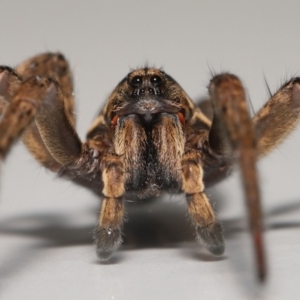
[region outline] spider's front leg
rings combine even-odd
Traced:
[[[0,108],[1,112],[5,110],[5,113],[0,124],[0,157],[4,157],[12,144],[24,131],[23,140],[29,150],[41,164],[54,171],[58,172],[60,168],[70,162],[81,153],[83,148],[74,128],[75,120],[73,112],[74,108],[73,91],[71,73],[68,63],[62,54],[58,53],[44,53],[31,58],[20,64],[15,70],[5,67],[0,67]],[[65,150],[70,153],[63,154]]]
[[[204,245],[213,255],[222,255],[224,252],[224,245],[222,227],[216,218],[214,212],[204,191],[203,176],[203,170],[201,164],[202,159],[199,151],[193,150],[189,150],[182,156],[182,189],[186,194],[189,213],[192,221],[196,229],[197,237],[200,243]]]
[[[292,79],[283,85],[256,114],[252,120],[257,142],[257,154],[259,158],[267,154],[272,150],[288,136],[300,121],[300,77]]]
[[[10,103],[11,102],[16,91],[19,87],[21,83],[21,79],[11,68],[4,66],[0,67],[0,118],[4,113],[7,107]]]
[[[236,157],[239,163],[241,172],[248,212],[250,227],[255,248],[259,279],[264,280],[266,272],[262,234],[262,215],[260,205],[260,197],[256,166],[256,140],[251,119],[247,110],[246,97],[244,89],[240,81],[236,76],[229,74],[221,74],[213,78],[210,83],[209,90],[214,112],[214,116],[212,125],[209,136],[209,143],[212,150],[217,154],[222,156],[230,162],[232,155]]]
[[[0,157],[4,158],[15,139],[19,137],[24,130],[33,120],[42,105],[43,102],[51,92],[54,84],[52,81],[45,78],[31,78],[31,79],[21,84],[14,95],[11,101],[9,95],[5,98],[10,101],[6,101],[7,107],[0,123]]]
[[[104,186],[102,192],[105,197],[103,198],[100,210],[99,219],[98,223],[94,231],[94,236],[98,258],[105,260],[110,258],[114,251],[118,249],[122,242],[121,232],[121,228],[123,221],[124,209],[123,196],[125,192],[125,181],[123,157],[115,154],[108,154],[102,158],[101,164],[102,174],[102,178]]]

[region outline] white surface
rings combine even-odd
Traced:
[[[94,195],[71,183],[62,181],[40,167],[21,145],[17,145],[1,168],[0,245],[0,299],[183,299],[299,299],[300,267],[300,164],[299,153],[300,127],[285,142],[260,164],[260,173],[268,231],[266,237],[269,259],[269,280],[264,287],[257,285],[254,277],[252,251],[244,220],[244,208],[237,174],[208,193],[215,204],[226,230],[226,253],[222,259],[213,259],[193,241],[193,231],[187,220],[182,196],[168,198],[163,202],[141,205],[130,210],[126,230],[128,241],[116,255],[111,264],[103,265],[98,263],[92,243],[92,231],[96,218],[98,201]],[[0,64],[14,65],[35,54],[46,51],[62,51],[69,59],[73,67],[75,79],[78,117],[78,132],[82,138],[109,93],[131,68],[142,66],[146,62],[162,67],[175,78],[194,99],[205,94],[211,68],[216,71],[230,70],[240,76],[247,86],[255,111],[268,99],[263,77],[264,73],[273,92],[285,79],[300,73],[299,1],[67,1],[0,1]]]

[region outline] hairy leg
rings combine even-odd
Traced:
[[[299,122],[300,118],[300,78],[294,78],[282,86],[271,98],[258,112],[253,118],[252,120],[257,141],[257,155],[261,157],[267,154],[277,146],[296,126]]]
[[[238,160],[241,172],[249,218],[250,227],[255,248],[259,278],[263,280],[266,273],[262,235],[262,215],[260,205],[260,197],[256,166],[256,141],[252,123],[247,108],[245,91],[240,81],[236,76],[229,74],[221,74],[213,78],[210,83],[209,90],[214,112],[214,121],[216,116],[217,125],[215,127],[213,122],[209,138],[212,149],[218,153],[229,157],[233,154]]]
[[[52,83],[47,79],[43,78],[33,78],[23,83],[22,83],[20,87],[15,94],[6,109],[3,117],[0,124],[0,155],[3,159],[8,151],[10,147],[15,140],[33,120],[40,108],[44,99],[46,98]]]
[[[201,166],[201,157],[198,151],[194,150],[190,150],[185,153],[182,158],[182,189],[186,194],[188,209],[192,222],[196,228],[197,238],[201,244],[203,244],[213,255],[220,255],[224,253],[224,245],[222,227],[218,221],[216,220],[214,212],[204,191],[204,186],[202,178],[203,176],[203,170]]]
[[[101,164],[102,174],[102,178],[104,186],[102,191],[105,197],[102,201],[98,223],[94,231],[94,237],[96,245],[96,249],[98,257],[103,260],[109,259],[114,252],[121,245],[122,241],[121,232],[124,213],[124,205],[122,197],[125,192],[125,179],[123,162],[122,157],[114,154],[107,154],[102,160]]]
[[[8,67],[4,66],[3,66],[1,67],[0,68],[0,118],[4,113],[7,107],[12,100],[14,95],[19,87],[21,83],[21,79],[18,74],[15,73],[14,70]]]
[[[8,152],[9,148],[15,139],[24,131],[23,140],[28,149],[40,163],[53,171],[58,172],[61,167],[74,161],[82,151],[82,145],[74,129],[75,120],[74,115],[74,109],[73,90],[71,74],[69,66],[63,55],[59,53],[45,53],[29,59],[18,66],[15,71],[7,67],[1,67],[0,71],[0,108],[2,112],[6,110],[0,126],[0,140],[2,157]],[[32,122],[36,115],[35,122]]]
[[[63,101],[64,110],[61,114],[63,118],[69,120],[64,123],[70,123],[74,128],[75,124],[73,91],[72,77],[69,64],[62,54],[58,53],[45,53],[33,57],[25,61],[16,67],[16,71],[22,76],[23,80],[37,76],[50,77],[57,81],[59,87],[59,91],[63,96],[60,101]],[[40,130],[36,122],[32,122],[23,135],[23,141],[28,149],[41,164],[53,171],[58,171],[62,166],[52,155],[49,151],[42,138]]]
[[[24,81],[36,76],[44,77],[53,79],[58,83],[61,93],[63,94],[66,114],[70,122],[73,126],[75,125],[74,104],[73,87],[73,83],[72,76],[69,64],[65,57],[60,53],[49,53],[51,52],[37,55],[23,62],[16,67],[16,72],[21,76]]]

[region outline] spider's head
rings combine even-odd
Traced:
[[[139,99],[144,99],[157,98],[162,95],[162,89],[166,83],[165,74],[161,70],[145,68],[143,69],[136,70],[130,73],[127,77],[127,84],[130,90],[132,98]]]
[[[191,103],[188,97],[176,81],[160,69],[150,68],[144,68],[135,70],[130,73],[121,81],[112,94],[108,103],[106,114],[113,126],[117,123],[119,117],[135,114],[143,118],[146,122],[150,122],[153,117],[162,113],[175,114],[180,114],[183,121],[189,114]]]

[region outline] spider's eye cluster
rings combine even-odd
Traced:
[[[163,80],[159,75],[153,75],[147,76],[137,75],[132,77],[129,81],[129,85],[131,86],[133,90],[131,95],[135,97],[140,96],[151,95],[155,95],[157,96],[162,94],[161,89],[161,87]]]
[[[142,77],[140,76],[136,76],[132,78],[131,83],[132,86],[137,88],[137,87],[141,86],[142,82]]]
[[[162,81],[161,77],[157,76],[158,75],[153,75],[150,80],[153,85],[156,86],[160,86],[162,82]]]

